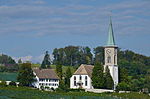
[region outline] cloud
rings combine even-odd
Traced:
[[[76,35],[82,34],[84,35],[89,34],[93,34],[90,32],[94,31],[95,33],[99,33],[106,32],[108,25],[108,17],[110,13],[110,10],[112,10],[112,13],[114,25],[119,26],[117,27],[120,31],[121,30],[126,28],[127,32],[132,31],[130,30],[134,28],[128,28],[134,25],[136,27],[135,28],[140,26],[145,29],[146,33],[148,30],[148,24],[150,23],[149,19],[142,17],[146,17],[150,15],[150,12],[146,11],[149,9],[150,11],[149,3],[147,2],[143,2],[139,1],[135,2],[134,0],[129,2],[129,1],[120,2],[120,3],[109,4],[104,6],[82,5],[76,4],[78,5],[73,5],[73,2],[71,5],[61,6],[49,6],[45,5],[45,1],[39,0],[31,0],[31,2],[24,0],[21,2],[17,0],[14,2],[8,2],[8,0],[5,1],[6,5],[4,5],[0,6],[0,19],[1,17],[0,24],[0,34],[15,34],[20,36],[20,35],[41,36],[45,36],[53,34],[67,34],[65,33],[72,34],[78,34]],[[11,3],[16,5],[11,6],[10,7]],[[145,24],[141,22],[142,21],[146,22]],[[38,6],[36,4],[43,4]],[[79,3],[82,0],[78,0]],[[3,21],[3,20],[7,20],[8,21]],[[71,3],[72,0],[70,0]]]

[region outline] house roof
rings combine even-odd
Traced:
[[[35,73],[38,78],[47,79],[59,79],[59,78],[54,70],[55,69],[44,69],[34,68],[33,71]]]
[[[74,75],[89,75],[87,76],[92,77],[92,73],[94,66],[92,65],[87,65],[83,64],[75,71]]]

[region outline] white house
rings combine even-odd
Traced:
[[[42,87],[45,88],[54,88],[54,89],[58,88],[59,84],[59,78],[54,70],[55,69],[43,69],[35,68],[34,67],[33,72],[36,77],[35,78],[36,81],[33,83],[31,84],[36,88],[37,88],[41,89]]]
[[[114,37],[112,23],[111,18],[110,20],[109,31],[107,44],[104,48],[105,59],[104,70],[105,73],[105,69],[107,65],[110,71],[110,73],[114,82],[114,91],[118,83],[118,72],[117,57],[117,49],[118,47],[116,46]],[[91,80],[92,74],[92,70],[94,66],[88,65],[81,65],[77,70],[72,76],[70,79],[70,88],[79,88],[90,89],[94,88],[92,86]]]
[[[70,79],[70,88],[82,88],[89,89],[93,88],[91,83],[92,79],[91,81],[92,74],[92,71],[94,66],[90,65],[86,65],[82,64],[76,71]]]

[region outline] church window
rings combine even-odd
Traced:
[[[111,63],[111,58],[112,57],[108,56],[107,61],[107,63]]]
[[[87,86],[87,76],[85,76],[85,86]]]
[[[76,86],[76,76],[74,76],[74,86]]]
[[[114,64],[116,64],[116,55],[114,55]]]
[[[80,74],[80,80],[82,80],[82,76]]]

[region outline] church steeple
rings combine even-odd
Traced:
[[[110,16],[110,18],[109,31],[107,45],[106,45],[104,50],[105,52],[105,63],[104,68],[105,70],[106,66],[108,66],[110,71],[110,73],[113,79],[114,83],[114,89],[115,89],[117,85],[119,80],[118,77],[118,71],[117,56],[117,48],[118,48],[115,44],[114,36],[113,32],[112,21]]]
[[[108,37],[107,46],[115,46],[115,42],[114,37],[113,29],[111,17],[110,18],[109,31]]]

